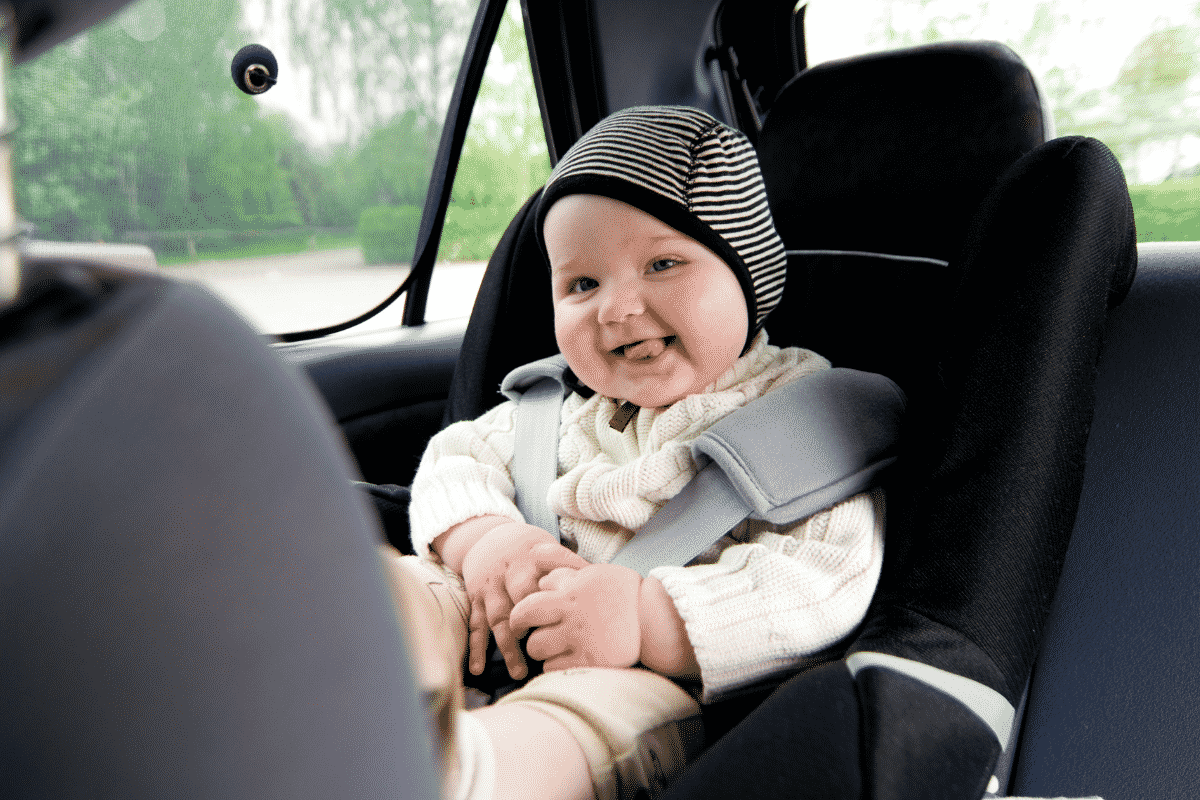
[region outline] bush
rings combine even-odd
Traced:
[[[359,217],[357,232],[366,264],[386,264],[409,263],[413,258],[422,212],[417,206],[375,206],[363,210]]]
[[[473,206],[453,203],[448,208],[439,249],[439,258],[449,261],[484,261],[488,260],[507,227],[520,208],[521,201],[512,204],[494,203]]]

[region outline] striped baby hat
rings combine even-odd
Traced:
[[[536,234],[544,252],[545,248],[542,228],[549,209],[559,199],[570,194],[595,194],[625,202],[705,245],[725,261],[734,271],[743,290],[749,314],[747,346],[782,297],[786,275],[786,251],[773,223],[756,153],[746,136],[697,109],[683,106],[645,106],[619,110],[599,122],[571,147],[555,167],[545,187],[537,213]]]

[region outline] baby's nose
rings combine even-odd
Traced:
[[[599,312],[601,323],[620,322],[631,316],[635,316],[645,312],[646,306],[642,291],[636,282],[630,281],[612,282],[604,293]]]

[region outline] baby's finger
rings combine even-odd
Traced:
[[[538,580],[542,573],[537,570],[533,563],[527,561],[511,566],[505,576],[506,589],[511,602],[516,603],[538,590]]]
[[[490,588],[483,594],[483,604],[485,608],[488,626],[494,630],[497,624],[507,620],[513,605],[501,580],[497,580],[495,588]]]
[[[469,636],[468,640],[469,650],[469,670],[474,675],[481,675],[484,669],[490,631],[482,603],[472,603],[469,624]]]
[[[522,680],[528,673],[528,669],[523,655],[518,645],[517,640],[513,635],[507,621],[503,621],[494,626],[492,631],[496,638],[497,646],[504,658],[510,676],[515,680]]]
[[[546,542],[533,547],[530,552],[534,564],[540,573],[544,575],[557,568],[564,567],[575,569],[580,569],[587,566],[590,562],[565,547],[555,543]]]
[[[564,581],[575,575],[576,569],[562,567],[554,570],[541,578],[538,585],[540,590],[547,591],[553,591],[562,590]]]
[[[531,628],[557,623],[562,620],[563,614],[561,599],[553,593],[542,591],[528,596],[514,607],[508,618],[509,627],[515,637],[520,638]]]
[[[526,641],[526,651],[530,657],[536,660],[546,662],[558,657],[568,654],[571,649],[566,637],[561,630],[562,625],[554,625],[546,627],[539,627],[531,633]]]

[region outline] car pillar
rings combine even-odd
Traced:
[[[7,74],[15,32],[14,16],[11,4],[3,2],[0,6],[0,308],[12,301],[17,294],[20,279],[18,245],[18,223],[15,205],[10,136],[11,126],[6,100]]]

